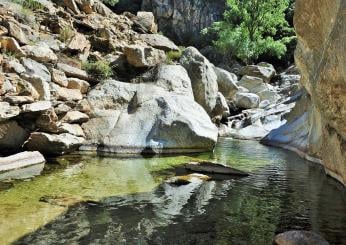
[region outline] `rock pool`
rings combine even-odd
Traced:
[[[243,141],[221,138],[214,152],[194,155],[157,157],[121,157],[86,155],[75,154],[50,160],[40,176],[16,181],[4,182],[0,183],[0,244],[190,244],[269,244],[276,233],[294,229],[312,230],[322,235],[332,244],[346,244],[346,193],[344,188],[333,180],[325,176],[321,167],[301,159],[293,153],[284,150],[263,146],[253,141]],[[199,160],[214,160],[251,173],[249,177],[194,183],[184,186],[170,186],[163,181],[176,174],[175,166],[188,161]],[[42,197],[55,198],[58,202],[42,201]]]

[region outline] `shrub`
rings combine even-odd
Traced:
[[[174,63],[174,62],[179,60],[182,54],[182,50],[178,50],[180,51],[170,51],[166,53],[166,62],[167,64],[171,64]]]
[[[285,18],[285,13],[289,6],[290,0],[227,0],[228,9],[224,12],[224,20],[214,23],[212,27],[205,30],[204,33],[212,32],[216,33],[217,38],[214,42],[215,46],[224,53],[237,58],[248,64],[257,59],[260,55],[265,54],[275,56],[279,58],[285,54],[287,50],[286,45],[291,39],[287,37],[292,34],[294,29],[290,28]],[[277,35],[279,30],[285,30],[288,36]]]
[[[108,61],[102,60],[98,60],[100,61],[88,61],[84,63],[83,62],[82,68],[87,71],[87,73],[98,80],[105,80],[109,78],[113,75],[112,67],[110,63]]]
[[[43,9],[43,5],[41,3],[34,0],[14,0],[15,3],[19,4],[24,8],[32,10],[36,10]]]
[[[66,42],[71,39],[74,35],[74,31],[71,27],[67,26],[65,27],[60,31],[58,39],[63,42]]]

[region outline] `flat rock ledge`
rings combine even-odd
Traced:
[[[37,151],[25,151],[27,152],[23,152],[6,157],[0,157],[0,172],[3,172],[21,168],[37,164],[45,163],[45,159],[41,153]]]

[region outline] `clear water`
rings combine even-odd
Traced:
[[[271,244],[274,234],[288,230],[297,229],[312,230],[322,235],[332,244],[346,244],[346,190],[332,179],[325,176],[321,167],[303,160],[293,153],[279,149],[266,147],[251,141],[237,141],[229,139],[221,139],[214,153],[203,154],[191,156],[175,156],[156,158],[119,158],[88,156],[68,156],[55,160],[53,165],[48,165],[42,175],[27,181],[2,182],[0,196],[0,244],[12,243],[17,244]],[[250,177],[226,179],[186,185],[178,187],[165,184],[164,180],[175,175],[177,171],[174,167],[188,160],[209,159],[224,163],[251,173]],[[44,202],[38,201],[43,195],[60,199],[60,203]]]

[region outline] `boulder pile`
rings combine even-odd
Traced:
[[[154,16],[151,12],[126,13],[122,15],[115,14],[100,1],[73,0],[59,1],[46,1],[36,0],[37,8],[30,9],[12,1],[2,1],[0,11],[0,153],[4,156],[25,150],[38,151],[45,155],[61,155],[77,150],[119,153],[169,153],[211,151],[215,145],[218,135],[245,138],[260,138],[271,129],[281,125],[281,116],[292,108],[289,99],[292,86],[299,76],[294,73],[276,75],[274,67],[267,63],[242,67],[237,75],[215,66],[194,47],[180,48],[165,36],[158,34]]]

